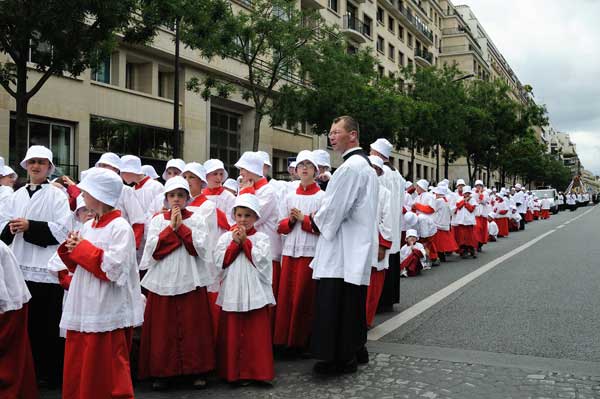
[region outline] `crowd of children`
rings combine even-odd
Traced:
[[[3,205],[0,214],[0,325],[0,398],[37,398],[37,381],[52,387],[62,386],[63,398],[133,398],[131,351],[137,350],[135,377],[152,380],[153,389],[167,389],[174,377],[184,377],[195,388],[205,388],[210,372],[229,382],[245,384],[251,381],[269,382],[274,379],[273,347],[301,356],[310,352],[317,285],[312,264],[321,234],[313,217],[322,206],[332,172],[328,151],[301,151],[289,169],[291,181],[267,179],[272,164],[266,152],[244,152],[236,165],[240,178],[230,179],[222,161],[211,158],[203,164],[175,159],[168,161],[160,184],[156,171],[134,155],[103,154],[93,168],[82,172],[79,184],[66,176],[50,182],[55,167],[50,149],[32,145],[20,166],[27,170],[29,182],[14,193],[11,188],[17,175],[0,160],[0,199]],[[517,184],[513,189],[487,189],[479,179],[472,188],[459,178],[453,192],[447,179],[432,187],[428,181],[406,182],[388,161],[393,146],[383,138],[372,144],[368,161],[378,177],[377,203],[377,237],[366,297],[366,325],[372,326],[375,314],[399,301],[399,280],[439,265],[452,253],[474,258],[487,242],[509,235],[511,230],[523,229],[526,222],[549,217],[550,201],[536,198]],[[132,344],[135,328],[140,329],[138,350]]]

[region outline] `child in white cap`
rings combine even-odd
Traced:
[[[61,315],[63,291],[56,276],[48,268],[49,260],[56,251],[59,244],[66,239],[71,212],[67,197],[63,191],[48,182],[48,177],[54,172],[53,155],[48,148],[36,145],[30,147],[20,165],[28,171],[29,183],[10,196],[0,211],[0,219],[1,239],[10,246],[20,266],[32,297],[29,306],[29,332],[37,377],[46,380],[52,386],[60,386],[64,341],[59,336],[58,326]]]
[[[422,269],[422,263],[426,258],[426,251],[423,245],[418,242],[419,237],[416,229],[409,229],[406,233],[406,244],[403,245],[400,251],[401,269],[405,271],[402,275],[406,277],[410,277],[418,275]]]
[[[298,173],[300,177],[300,184],[296,190],[287,194],[282,203],[278,228],[278,232],[285,236],[281,266],[281,273],[275,322],[274,345],[280,345],[300,351],[306,351],[312,329],[314,302],[316,283],[312,278],[312,269],[310,265],[315,253],[315,249],[318,239],[318,232],[314,231],[308,215],[315,213],[320,207],[324,193],[315,181],[315,177],[318,172],[318,166],[314,157],[310,151],[301,151],[296,158]]]
[[[216,275],[213,264],[211,243],[205,218],[185,208],[190,196],[189,184],[182,176],[174,176],[165,183],[164,196],[168,211],[155,215],[151,221],[140,270],[148,270],[140,284],[148,290],[140,347],[139,378],[154,378],[153,389],[166,389],[171,377],[188,376],[193,377],[193,387],[200,388],[206,387],[206,379],[202,376],[215,368],[215,351],[207,287],[214,282]]]
[[[497,241],[498,231],[498,226],[495,221],[495,215],[492,211],[488,216],[488,227],[489,241],[493,242]]]
[[[33,399],[39,397],[36,380],[35,371],[27,329],[28,325],[28,312],[31,295],[24,280],[16,258],[8,246],[0,241],[0,354],[0,375],[2,379],[0,386],[0,398],[16,398]]]
[[[169,180],[170,178],[181,175],[185,167],[185,163],[182,159],[176,158],[168,161],[162,175],[162,177],[165,182]]]
[[[137,198],[142,209],[146,216],[146,220],[149,221],[155,213],[161,210],[156,208],[155,198],[162,196],[163,188],[162,184],[145,175],[142,169],[141,161],[139,157],[132,155],[126,155],[121,157],[120,172],[122,179],[128,184],[134,184],[134,188]]]
[[[456,241],[459,247],[459,254],[464,258],[471,254],[472,259],[477,257],[475,251],[478,245],[477,237],[475,235],[475,226],[476,222],[475,215],[475,211],[477,204],[475,200],[472,196],[472,190],[470,186],[464,186],[462,189],[462,197],[457,201],[456,205],[455,216],[452,223]]]
[[[238,195],[239,185],[238,181],[234,179],[230,178],[228,178],[224,183],[223,185],[224,189],[230,192],[234,197]]]
[[[205,169],[207,186],[203,191],[203,194],[217,205],[217,208],[224,212],[227,216],[231,215],[231,211],[235,202],[235,196],[222,185],[228,180],[228,174],[222,161],[215,159],[209,159],[203,165]]]
[[[12,195],[14,191],[13,187],[17,177],[16,173],[9,167],[5,165],[4,157],[0,157],[0,204],[4,204],[4,202],[8,197]]]
[[[105,169],[95,168],[89,172],[79,185],[87,208],[95,212],[96,218],[85,223],[79,232],[70,232],[66,241],[60,246],[58,253],[68,270],[74,273],[61,320],[60,327],[67,330],[63,387],[63,398],[84,398],[133,397],[129,357],[133,328],[142,324],[144,307],[137,266],[134,234],[128,222],[121,217],[121,212],[115,208],[123,188],[122,182],[118,175]]]
[[[243,194],[237,197],[233,211],[236,224],[231,231],[221,235],[215,250],[216,264],[224,270],[223,278],[217,302],[222,309],[217,340],[217,367],[218,375],[229,382],[270,381],[274,379],[274,372],[272,346],[272,337],[269,306],[276,305],[271,286],[272,270],[270,243],[268,236],[256,230],[255,224],[261,217],[259,200],[253,194]]]

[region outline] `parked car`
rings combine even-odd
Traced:
[[[559,212],[559,208],[557,204],[558,194],[557,190],[553,188],[549,188],[547,189],[542,189],[532,190],[532,194],[536,195],[539,199],[541,199],[545,197],[549,198],[551,202],[551,210],[552,214],[556,214]]]

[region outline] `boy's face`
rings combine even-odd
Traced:
[[[13,187],[14,185],[15,180],[12,176],[8,175],[6,176],[4,176],[0,177],[0,185],[2,186],[6,186]]]
[[[314,178],[316,173],[316,170],[313,164],[309,161],[305,161],[298,163],[296,167],[296,172],[301,179],[304,180],[309,180]]]
[[[407,237],[406,240],[408,245],[413,245],[417,242],[417,238],[415,237],[409,236],[411,237]]]
[[[201,192],[202,188],[202,180],[197,176],[193,173],[192,173],[188,171],[181,175],[185,178],[189,185],[192,195],[195,196],[199,194]]]
[[[206,176],[208,184],[210,188],[220,187],[222,184],[224,180],[224,171],[223,169],[219,169],[214,171],[207,174]]]
[[[47,178],[50,168],[50,160],[43,158],[32,158],[27,161],[26,166],[29,175],[32,181],[36,182],[43,181]]]
[[[102,213],[103,203],[95,198],[85,191],[82,191],[82,194],[86,208],[96,213]]]
[[[77,218],[82,224],[94,218],[95,218],[96,215],[94,211],[86,207],[82,207],[77,210],[76,216]]]
[[[167,193],[166,197],[170,210],[176,207],[181,209],[185,208],[189,195],[186,190],[179,188],[174,190]]]
[[[251,209],[243,207],[236,207],[234,213],[236,224],[243,227],[247,230],[251,229],[254,225],[257,219],[256,214]]]
[[[128,172],[121,172],[121,176],[122,178],[127,184],[136,183],[141,180],[144,176],[145,175],[139,175],[134,173]]]
[[[181,174],[181,171],[178,169],[174,167],[168,167],[166,171],[166,180],[168,180],[173,177],[178,176]]]

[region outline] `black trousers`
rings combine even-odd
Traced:
[[[525,230],[525,223],[526,225],[525,217],[525,213],[521,213],[521,218],[520,223],[519,230]]]
[[[382,312],[385,311],[394,305],[400,302],[400,254],[398,253],[389,255],[389,267],[386,271],[384,285],[378,306],[378,312]]]
[[[26,281],[27,285],[32,297],[29,302],[28,329],[35,366],[37,379],[46,380],[50,386],[61,386],[62,378],[65,340],[59,336],[59,325],[62,313],[62,303],[64,291],[60,285],[49,283],[41,283]]]
[[[367,334],[366,321],[366,306],[367,286],[359,286],[347,283],[342,278],[323,278],[317,281],[317,286],[315,302],[315,310],[311,348],[312,352],[316,358],[324,361],[342,364],[355,359],[357,352],[363,348],[366,343]]]

